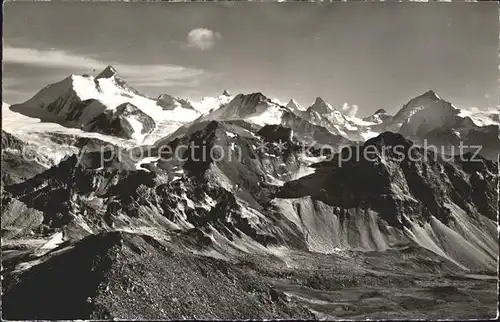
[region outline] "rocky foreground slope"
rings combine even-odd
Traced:
[[[352,253],[327,255],[298,252],[288,252],[285,260],[274,256],[250,256],[233,262],[185,251],[174,242],[155,239],[149,236],[120,232],[110,232],[88,237],[74,245],[62,245],[44,256],[44,262],[15,276],[4,278],[3,317],[9,319],[253,319],[385,318],[487,318],[495,315],[496,295],[493,281],[470,275],[457,275],[455,269],[434,255],[418,249],[407,248],[382,254],[372,253],[361,254]],[[15,265],[7,258],[2,265]]]

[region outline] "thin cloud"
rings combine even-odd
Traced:
[[[203,28],[197,28],[192,30],[188,33],[187,40],[187,44],[189,48],[194,48],[200,50],[207,50],[212,48],[215,46],[216,42],[222,39],[222,35],[218,32],[213,31],[209,29]]]
[[[104,64],[94,59],[68,53],[64,51],[52,50],[41,50],[29,48],[14,47],[4,44],[3,53],[3,57],[4,63],[10,63],[28,65],[32,65],[40,67],[55,68],[69,68],[77,66],[79,68],[84,68],[89,69],[101,67]]]
[[[156,87],[181,86],[197,86],[202,78],[208,76],[204,70],[176,65],[162,64],[124,64],[117,62],[105,62],[92,58],[60,50],[42,50],[27,48],[14,47],[4,44],[3,55],[4,64],[19,64],[44,68],[69,69],[71,74],[81,72],[88,73],[94,70],[100,71],[108,65],[113,65],[120,75],[127,80],[130,84],[135,86]]]

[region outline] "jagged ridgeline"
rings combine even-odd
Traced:
[[[386,132],[360,146],[346,148],[324,161],[310,165],[307,160],[320,152],[312,147],[306,149],[291,137],[291,131],[279,126],[266,126],[251,136],[236,135],[250,129],[245,123],[208,121],[200,123],[185,135],[168,143],[168,149],[163,145],[139,148],[112,156],[112,150],[105,157],[98,152],[75,155],[63,161],[58,165],[24,182],[3,188],[15,199],[44,215],[42,226],[46,229],[63,229],[71,240],[73,230],[77,239],[86,234],[112,230],[146,227],[202,236],[205,246],[224,252],[225,243],[255,243],[264,246],[272,245],[328,253],[338,248],[369,251],[386,250],[399,244],[414,243],[437,253],[460,266],[471,269],[495,269],[498,250],[495,223],[498,206],[498,164],[472,153],[448,158],[416,146],[399,134]],[[346,154],[356,155],[355,148],[363,151],[373,147],[373,158],[349,158]],[[144,159],[155,161],[140,164],[145,170],[136,170],[132,157],[148,152]],[[180,146],[199,146],[198,151],[186,149],[177,158],[170,153]],[[110,161],[103,167],[100,163],[103,158]],[[266,150],[256,148],[265,141]]]
[[[59,83],[47,86],[25,103],[3,107],[6,117],[31,126],[22,128],[11,126],[2,130],[2,239],[3,315],[10,319],[206,318],[223,319],[309,319],[321,317],[377,318],[382,306],[386,317],[443,317],[436,312],[452,311],[459,317],[477,316],[468,309],[488,317],[495,308],[492,295],[495,286],[489,279],[496,273],[498,256],[499,164],[498,111],[461,110],[431,91],[411,100],[393,116],[384,109],[364,118],[356,117],[356,106],[335,107],[318,97],[310,107],[303,108],[293,99],[286,106],[260,93],[231,95],[226,90],[219,96],[194,102],[164,94],[155,99],[143,95],[125,83],[111,66],[95,77],[73,75]],[[454,148],[465,142],[468,147],[459,151]],[[435,311],[423,312],[422,307],[433,307]],[[31,149],[29,160],[24,151]]]

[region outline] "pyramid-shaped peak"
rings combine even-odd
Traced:
[[[299,104],[292,98],[293,99],[290,99],[287,105],[287,107],[293,109],[297,109],[299,108]]]
[[[440,100],[441,98],[433,89],[429,90],[423,94],[418,97],[420,97],[425,98],[423,97],[430,99]]]
[[[227,97],[231,96],[229,92],[226,90],[224,90],[222,94],[224,96],[229,96]]]
[[[327,105],[327,102],[323,99],[321,97],[317,97],[315,100],[314,105]]]
[[[321,114],[325,114],[333,112],[333,108],[324,100],[320,97],[318,97],[314,100],[316,101],[308,108],[308,111],[313,111],[317,112]]]
[[[416,97],[415,97],[408,102],[403,109],[412,109],[416,107],[423,106],[429,104],[439,101],[443,100],[442,99],[439,95],[437,95],[435,91],[431,90],[429,90],[424,93]]]
[[[109,65],[103,70],[103,71],[96,76],[96,78],[110,78],[117,75],[118,73],[116,69],[113,66]]]

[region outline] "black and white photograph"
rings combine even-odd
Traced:
[[[147,2],[7,1],[3,3],[1,150],[1,320],[473,320],[498,318],[500,102],[499,2],[437,2],[359,1],[277,2],[267,1]]]

